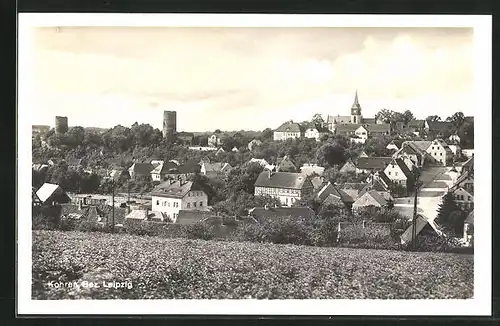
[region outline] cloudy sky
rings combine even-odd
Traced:
[[[193,131],[254,129],[275,128],[287,120],[301,121],[310,119],[314,113],[348,115],[356,89],[365,117],[371,117],[382,108],[403,111],[408,109],[421,118],[435,113],[445,118],[458,110],[473,115],[473,29],[455,28],[177,28],[167,27],[45,27],[36,29],[33,41],[33,86],[30,91],[34,124],[54,125],[54,115],[67,116],[70,125],[109,127],[119,124],[129,126],[135,122],[146,123],[161,128],[163,110],[176,110],[178,130]]]

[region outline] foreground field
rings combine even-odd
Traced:
[[[465,255],[428,253],[413,253],[393,251],[338,248],[323,248],[300,246],[158,238],[115,234],[45,231],[33,231],[33,299],[187,299],[235,299],[246,298],[269,299],[372,299],[471,298],[473,294],[473,257]]]

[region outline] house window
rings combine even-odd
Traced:
[[[468,201],[471,201],[471,196],[468,196]]]
[[[187,204],[187,208],[190,208],[190,203],[188,202]]]
[[[156,205],[159,205],[159,200],[157,200],[156,203]]]
[[[389,170],[388,175],[391,175],[391,171],[390,172]]]
[[[442,156],[442,153],[440,153],[440,156]]]
[[[199,203],[200,208],[201,207],[203,206],[203,202],[201,200]]]
[[[398,172],[395,172],[395,176],[398,176]]]
[[[434,146],[432,146],[432,150],[434,150]]]
[[[196,207],[196,202],[193,202],[193,207]]]

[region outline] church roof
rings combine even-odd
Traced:
[[[361,107],[359,103],[358,96],[358,94],[356,90],[353,106],[352,104],[352,108],[362,109],[361,108]]]

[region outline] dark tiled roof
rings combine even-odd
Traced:
[[[359,157],[356,163],[356,167],[359,169],[368,169],[381,170],[385,169],[388,164],[392,161],[392,157]]]
[[[352,189],[360,191],[361,190],[368,184],[366,183],[345,183],[341,185],[341,189],[344,190],[348,190]]]
[[[193,224],[210,218],[215,217],[213,213],[209,211],[191,210],[180,210],[178,214],[178,216],[175,222],[177,224],[185,225],[189,224]]]
[[[134,163],[131,167],[132,171],[137,174],[140,175],[149,175],[150,173],[154,168],[155,167],[151,164],[149,163]]]
[[[271,207],[267,208],[268,209],[261,207],[257,207],[250,210],[249,214],[256,218],[261,218],[284,217],[304,217],[309,218],[315,216],[314,212],[311,208],[307,207],[279,207],[275,208]]]
[[[410,146],[414,146],[413,147],[421,152],[425,152],[428,148],[431,145],[432,141],[405,141],[403,144],[404,147],[406,143],[407,144],[410,144]]]
[[[348,194],[342,190],[340,190],[334,185],[330,183],[329,183],[323,187],[318,193],[318,199],[320,202],[324,202],[328,197],[333,196],[338,198],[343,202],[353,202],[353,198]]]
[[[398,158],[394,160],[395,162],[400,168],[404,174],[408,179],[412,178],[413,174],[412,173],[402,159]]]
[[[158,174],[177,173],[178,171],[178,165],[173,162],[169,162],[171,161],[160,164],[153,169],[150,173],[153,174]]]
[[[365,193],[371,191],[384,192],[388,192],[388,190],[384,184],[383,184],[378,180],[372,180],[374,181],[370,183],[365,186],[366,187],[362,189],[359,194],[358,197],[362,196]]]
[[[417,156],[418,161],[420,161],[422,159],[422,155],[420,151],[420,150],[417,149],[415,145],[411,145],[407,143],[401,149],[398,154],[400,153],[403,154],[413,155]]]
[[[462,166],[462,168],[465,167],[469,167],[473,168],[474,166],[474,156],[473,156],[467,160]]]
[[[172,198],[183,198],[189,191],[194,190],[203,190],[191,181],[178,181],[170,180],[162,183],[153,189],[151,193],[152,196],[156,196]]]
[[[283,172],[275,172],[263,171],[258,177],[255,183],[256,188],[257,187],[286,188],[289,189],[300,189],[308,187],[312,187],[311,182],[304,175],[299,173]]]
[[[300,124],[299,123],[289,122],[285,122],[279,127],[274,131],[277,132],[303,132],[303,130]]]
[[[335,127],[335,132],[338,133],[348,133],[353,132],[363,125],[357,124],[340,124]]]
[[[383,206],[387,204],[387,200],[375,190],[371,190],[366,193],[365,193],[361,196],[360,196],[356,202],[358,205],[361,204],[360,206],[367,206],[362,203],[366,198],[363,197],[368,196],[369,196],[373,198],[379,205]]]
[[[453,124],[452,122],[440,121],[431,121],[427,120],[427,122],[429,126],[430,131],[444,131],[449,130],[453,128]]]
[[[390,132],[390,125],[388,124],[365,124],[364,126],[368,131],[370,133],[385,133]]]
[[[179,173],[184,174],[195,173],[199,172],[201,167],[196,160],[190,160],[180,165],[178,168]]]
[[[388,185],[392,182],[391,181],[387,175],[386,175],[384,171],[379,171],[377,175],[378,175],[383,182]]]
[[[363,118],[363,123],[368,124],[376,124],[376,119],[374,118]]]

